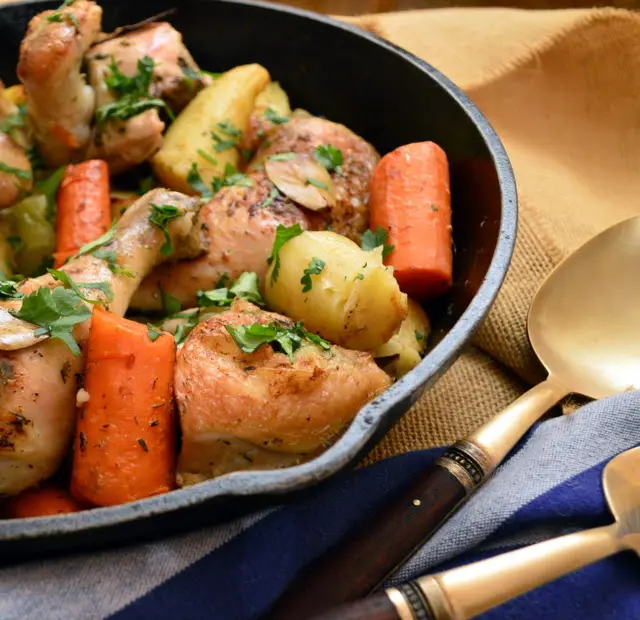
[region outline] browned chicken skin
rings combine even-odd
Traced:
[[[278,323],[293,326],[293,321],[281,315],[264,311],[244,301],[236,301],[229,310],[198,324],[177,355],[175,387],[183,435],[183,442],[178,468],[179,484],[189,484],[235,470],[272,468],[292,465],[315,455],[341,432],[361,407],[389,386],[391,381],[368,354],[332,346],[329,352],[306,340],[294,355],[294,361],[265,344],[252,354],[242,353],[224,326]]]
[[[272,187],[264,172],[259,171],[250,175],[254,182],[254,187],[229,186],[219,191],[209,203],[202,207],[197,219],[208,238],[208,250],[204,255],[194,260],[170,264],[156,270],[144,281],[132,299],[132,307],[143,311],[162,310],[160,288],[178,299],[185,308],[196,305],[197,290],[211,290],[225,272],[234,279],[244,271],[255,271],[262,280],[268,268],[267,258],[270,254],[278,225],[289,226],[299,223],[304,230],[309,228],[309,215],[313,217],[312,212],[306,212],[284,196],[279,195],[266,207],[261,206],[268,197]]]
[[[265,146],[257,153],[256,162],[262,161],[271,154],[292,152],[313,155],[317,147],[323,145],[331,145],[340,150],[344,160],[341,175],[334,171],[331,175],[336,188],[337,196],[336,206],[325,214],[326,223],[331,225],[333,231],[346,236],[358,242],[359,236],[368,226],[368,197],[370,180],[379,158],[378,154],[372,146],[343,125],[315,117],[292,118],[289,122],[279,125],[277,130],[270,134]]]
[[[138,73],[138,61],[148,55],[154,61],[153,78],[149,93],[151,97],[164,99],[174,111],[179,112],[211,78],[200,74],[197,66],[183,43],[181,34],[169,24],[164,22],[152,24],[94,45],[87,56],[89,82],[96,92],[97,108],[117,100],[105,83],[105,78],[112,73],[110,67],[113,62],[124,75],[132,76]],[[162,146],[164,126],[157,109],[151,109],[124,121],[109,120],[104,127],[96,129],[87,157],[106,159],[112,173],[121,172],[141,163],[153,155]],[[197,79],[186,78],[184,71],[190,68],[199,75]]]
[[[201,211],[199,217],[209,236],[209,251],[199,259],[178,264],[168,264],[156,270],[145,280],[132,301],[132,307],[141,311],[162,310],[160,288],[177,298],[185,308],[195,304],[197,291],[211,289],[225,272],[233,279],[245,271],[255,271],[262,282],[268,266],[267,259],[271,252],[278,224],[289,226],[299,223],[303,229],[318,230],[330,225],[332,230],[357,240],[368,224],[368,187],[372,172],[378,160],[377,152],[366,142],[341,125],[322,119],[310,117],[293,119],[279,126],[271,137],[271,144],[259,152],[251,167],[258,166],[269,155],[288,152],[314,153],[316,146],[330,144],[343,151],[342,175],[332,173],[337,192],[337,205],[329,212],[315,212],[301,207],[280,193],[268,207],[261,207],[273,188],[264,171],[258,170],[250,175],[255,187],[224,187]]]
[[[100,33],[102,10],[96,3],[89,0],[76,0],[71,4],[57,11],[45,11],[37,15],[30,21],[27,33],[21,44],[17,73],[25,88],[30,119],[34,132],[35,141],[45,161],[53,167],[78,159],[83,155],[90,138],[90,127],[95,107],[95,95],[93,89],[87,85],[81,70],[84,55]]]

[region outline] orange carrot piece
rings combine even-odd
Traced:
[[[89,160],[76,165],[67,166],[57,194],[57,250],[54,256],[56,268],[63,264],[67,256],[75,254],[80,247],[96,239],[109,229],[111,221],[111,214],[109,184],[109,174],[107,164],[101,160]]]
[[[9,518],[25,518],[56,515],[77,512],[83,510],[85,507],[74,499],[66,490],[49,485],[45,485],[44,487],[29,489],[14,497],[8,502],[7,511]]]
[[[384,156],[378,164],[372,177],[369,202],[371,227],[374,231],[380,226],[388,232],[388,243],[395,247],[385,262],[394,268],[394,274],[402,291],[415,298],[423,300],[433,298],[445,292],[452,285],[452,248],[450,184],[448,162],[445,152],[433,142],[421,142],[402,146]]]
[[[173,379],[175,359],[175,339],[164,331],[154,342],[150,339],[147,327],[98,308],[94,311],[88,343],[84,387],[90,398],[79,411],[74,449],[71,483],[71,492],[76,499],[100,506],[120,504],[167,492],[175,487],[176,441],[176,423],[173,399]]]

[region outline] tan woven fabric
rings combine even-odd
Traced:
[[[616,9],[527,12],[507,9],[449,9],[347,18],[406,48],[444,72],[469,94],[494,126],[504,142],[515,170],[520,202],[520,225],[516,251],[507,280],[491,313],[475,339],[475,349],[464,355],[402,420],[367,460],[382,458],[404,451],[451,443],[487,419],[543,375],[526,337],[526,316],[529,303],[540,282],[556,263],[594,234],[622,219],[640,213],[640,16]]]

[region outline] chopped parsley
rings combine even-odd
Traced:
[[[218,131],[226,136],[226,138],[221,137],[216,131],[211,131],[211,135],[214,142],[215,151],[219,153],[223,151],[236,146],[242,137],[242,131],[236,128],[230,120],[226,120],[215,124]]]
[[[160,251],[162,256],[168,256],[172,255],[174,250],[172,240],[167,227],[170,222],[178,218],[182,215],[181,210],[177,207],[173,205],[158,205],[151,203],[152,210],[148,220],[151,224],[160,230],[164,234],[165,242],[162,246]]]
[[[54,221],[56,212],[56,198],[59,186],[63,178],[66,167],[62,166],[54,171],[50,176],[43,180],[36,183],[37,188],[43,193],[47,201],[47,219],[52,222]]]
[[[357,275],[356,273],[355,279],[359,280],[363,280],[364,278],[364,274],[360,273],[358,273]]]
[[[279,274],[280,264],[280,258],[279,254],[283,245],[291,239],[303,233],[301,226],[297,223],[289,227],[278,225],[274,242],[271,254],[267,260],[268,264],[273,264],[273,268],[270,281],[272,285],[276,282]]]
[[[288,117],[280,116],[276,111],[269,107],[264,113],[264,117],[268,120],[275,124],[282,124],[287,122],[290,120]]]
[[[0,125],[0,131],[1,131],[10,135],[16,130],[22,129],[26,127],[26,121],[27,111],[26,104],[22,104],[18,106],[18,111],[12,114],[8,115]]]
[[[155,178],[153,174],[149,174],[148,176],[142,178],[139,183],[138,190],[138,195],[142,196],[148,192],[152,189],[155,183]]]
[[[24,297],[23,293],[18,291],[16,282],[8,280],[0,280],[0,299],[7,299],[11,298],[15,299]]]
[[[328,190],[329,188],[325,183],[313,178],[307,178],[307,184],[311,185],[324,190]]]
[[[343,155],[341,151],[332,145],[328,144],[329,145],[319,145],[314,151],[313,156],[320,164],[324,166],[326,170],[330,172],[335,170],[338,174],[342,174]]]
[[[80,248],[76,256],[81,256],[92,253],[97,249],[110,242],[113,240],[115,233],[116,221],[114,220],[109,230],[95,240],[84,245]]]
[[[366,251],[371,251],[377,247],[382,246],[382,256],[384,260],[394,250],[394,246],[387,243],[388,237],[388,232],[379,225],[375,231],[368,230],[363,233],[360,238],[361,244],[361,248]]]
[[[73,15],[69,13],[63,13],[62,10],[72,4],[74,0],[64,0],[64,2],[57,8],[55,12],[47,17],[47,21],[55,23],[67,22],[68,24],[73,25],[76,29],[79,29],[79,24],[77,18]]]
[[[187,338],[191,332],[198,323],[200,319],[200,309],[199,311],[194,312],[187,317],[185,321],[176,328],[174,336],[176,344],[180,344],[184,342]]]
[[[2,172],[13,175],[20,179],[25,180],[29,180],[32,178],[32,174],[30,170],[19,169],[11,166],[3,162],[0,162],[0,172]]]
[[[268,159],[274,161],[289,161],[295,158],[296,157],[296,153],[292,152],[287,152],[283,153],[279,153],[269,156]]]
[[[161,301],[164,314],[168,315],[172,315],[178,313],[182,310],[182,306],[179,300],[168,293],[160,286],[159,288],[160,292]]]
[[[178,60],[180,65],[184,76],[183,81],[191,91],[195,88],[197,82],[199,82],[201,78],[201,74],[198,70],[184,62],[184,59],[180,58]]]
[[[199,172],[197,164],[194,161],[187,175],[187,182],[194,191],[201,195],[204,199],[208,200],[212,198],[213,194],[212,189],[206,185]]]
[[[218,164],[218,160],[214,158],[214,157],[207,153],[202,149],[197,149],[197,154],[203,159],[214,166]]]
[[[199,291],[197,295],[198,299],[198,303],[200,307],[225,307],[230,305],[235,298],[239,298],[255,304],[259,306],[264,306],[264,301],[259,290],[257,273],[253,272],[243,272],[231,286],[218,286],[214,289],[209,291]]]
[[[146,56],[138,60],[137,66],[138,72],[130,77],[122,74],[113,56],[108,67],[110,72],[105,78],[105,85],[118,97],[117,101],[104,105],[96,110],[96,121],[98,126],[102,126],[109,120],[127,120],[149,109],[164,109],[172,120],[173,114],[165,102],[161,99],[151,97],[149,91],[152,82],[155,63],[150,56]]]
[[[293,364],[295,351],[299,349],[305,339],[319,346],[325,350],[330,350],[331,344],[320,337],[305,330],[302,323],[298,322],[294,326],[282,323],[258,324],[235,326],[225,325],[225,328],[239,348],[246,353],[252,353],[265,344],[269,344],[275,350],[286,354]]]
[[[303,270],[303,275],[300,282],[303,285],[302,292],[305,293],[312,289],[312,283],[311,276],[320,274],[323,270],[326,263],[322,260],[314,256],[309,263],[307,268]]]
[[[236,168],[230,163],[226,163],[223,177],[214,177],[211,182],[211,187],[207,185],[200,174],[196,163],[192,163],[191,169],[188,171],[187,180],[190,186],[206,200],[210,199],[221,189],[226,186],[231,186],[254,187],[254,181],[246,174],[238,172]]]
[[[52,277],[56,280],[62,283],[65,288],[73,290],[79,298],[88,303],[95,304],[104,304],[113,300],[113,292],[111,286],[108,282],[82,283],[74,282],[65,272],[50,268],[46,270],[52,275]],[[82,289],[91,290],[98,290],[106,297],[102,300],[95,300],[87,297],[83,294]]]
[[[277,187],[271,182],[271,189],[269,194],[267,198],[259,205],[262,209],[270,206],[274,200],[274,199],[278,197],[279,193],[280,193]]]
[[[160,330],[155,326],[149,323],[147,323],[147,334],[151,342],[155,342],[157,339],[163,335],[163,332]]]
[[[70,349],[74,355],[78,355],[80,350],[72,332],[74,326],[87,320],[91,315],[91,311],[74,290],[61,287],[57,287],[52,290],[45,286],[24,297],[21,308],[17,311],[9,310],[12,315],[22,320],[40,326],[34,333],[36,337],[47,335],[54,339],[61,339]]]
[[[425,341],[426,336],[424,335],[426,334],[416,331],[415,332],[415,337],[417,341]]]

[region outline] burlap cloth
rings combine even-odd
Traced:
[[[383,440],[368,460],[383,458],[400,452],[452,443],[489,418],[545,375],[530,347],[526,333],[526,314],[533,295],[546,274],[563,258],[591,236],[622,219],[640,213],[640,15],[616,9],[546,11],[529,11],[502,9],[446,9],[346,18],[400,45],[434,65],[466,91],[492,123],[503,141],[514,166],[519,193],[520,219],[516,250],[506,282],[489,316],[464,355]]]

